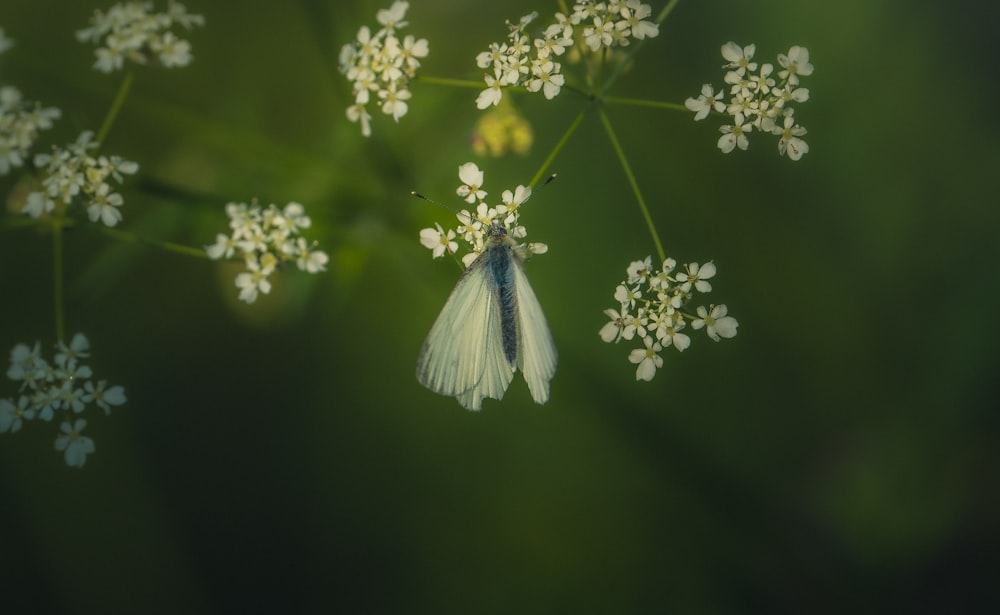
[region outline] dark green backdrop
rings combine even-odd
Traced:
[[[535,406],[519,376],[504,400],[475,415],[423,389],[412,375],[420,343],[460,272],[419,245],[416,232],[448,214],[408,197],[414,188],[450,203],[475,118],[475,92],[416,83],[410,113],[395,127],[380,114],[368,141],[343,116],[350,88],[336,71],[337,51],[383,4],[368,2],[191,2],[208,24],[191,34],[195,62],[180,70],[137,69],[133,91],[105,147],[141,163],[140,177],[127,180],[124,229],[195,246],[211,243],[224,226],[226,201],[303,202],[332,261],[325,276],[283,275],[273,297],[248,308],[236,304],[232,269],[75,229],[66,235],[67,328],[90,336],[96,373],[126,387],[129,403],[109,418],[90,417],[97,451],[78,472],[52,451],[53,426],[31,423],[16,435],[0,435],[0,599],[3,612],[805,613],[982,612],[997,608],[997,453],[998,162],[993,8],[984,3],[682,1],[614,94],[681,102],[707,81],[721,84],[720,44],[756,42],[762,62],[795,44],[808,46],[816,71],[806,82],[813,96],[795,115],[809,130],[810,152],[799,164],[777,158],[772,139],[752,139],[750,152],[722,156],[714,146],[718,122],[655,109],[609,109],[670,254],[682,262],[716,260],[713,299],[726,304],[741,323],[737,338],[717,345],[699,335],[683,356],[669,349],[653,383],[635,383],[627,345],[604,345],[596,335],[627,262],[655,252],[622,172],[594,115],[588,118],[553,167],[560,179],[532,200],[524,219],[533,238],[551,247],[528,267],[561,354],[549,404]],[[13,0],[0,5],[0,25],[18,44],[0,58],[0,78],[65,113],[42,147],[98,126],[121,79],[91,71],[91,49],[74,41],[95,3]],[[423,74],[476,79],[474,55],[505,35],[503,21],[537,9],[547,19],[556,4],[416,2],[410,7],[408,32],[430,39]],[[49,236],[25,230],[0,233],[0,349],[54,337]],[[549,104],[537,96],[519,99],[537,134],[531,155],[479,161],[493,195],[528,181],[581,105],[566,94]]]

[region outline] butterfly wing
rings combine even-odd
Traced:
[[[427,336],[418,360],[417,378],[423,385],[439,394],[456,397],[460,404],[470,410],[480,410],[483,397],[501,399],[513,377],[513,367],[503,354],[499,303],[494,281],[487,269],[484,253],[473,262],[460,278]]]
[[[557,352],[542,309],[519,260],[515,258],[514,280],[518,312],[518,367],[522,372],[535,402],[541,404],[545,403],[549,397],[549,383],[556,371]]]

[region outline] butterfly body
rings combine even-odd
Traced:
[[[440,394],[456,397],[460,404],[471,410],[479,410],[484,397],[501,399],[516,370],[521,370],[536,403],[545,403],[549,395],[549,383],[556,370],[556,351],[542,309],[524,273],[520,247],[508,235],[503,224],[494,224],[489,227],[483,250],[461,276],[425,340],[417,365],[417,378],[426,387]]]

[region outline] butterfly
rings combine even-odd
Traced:
[[[416,372],[418,381],[433,392],[453,397],[468,410],[480,410],[483,398],[501,399],[517,371],[521,371],[535,402],[543,405],[549,398],[549,383],[555,372],[558,355],[543,312],[522,268],[527,250],[508,235],[507,227],[501,221],[492,221],[485,234],[483,250],[462,274],[426,338],[418,359]]]

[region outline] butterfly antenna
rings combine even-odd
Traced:
[[[457,211],[453,208],[440,202],[434,200],[416,191],[411,191],[411,195],[444,209],[456,216],[462,216],[462,211]],[[472,224],[475,219],[470,216],[466,216],[468,219],[467,223]]]

